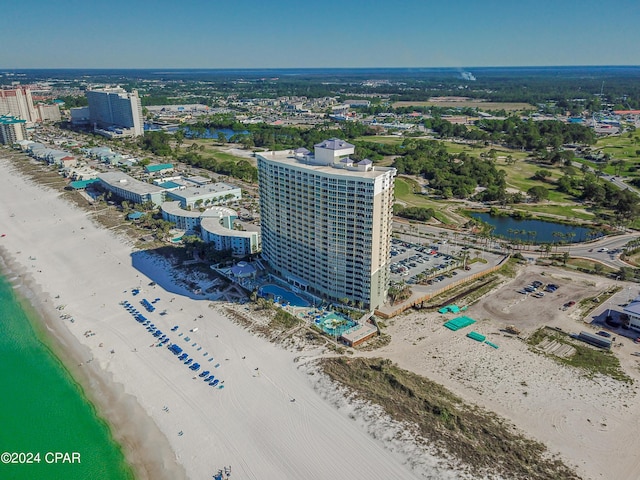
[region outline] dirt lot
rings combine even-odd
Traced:
[[[583,274],[570,273],[563,270],[535,266],[520,270],[518,276],[510,282],[506,282],[498,289],[469,308],[467,314],[475,319],[489,322],[498,329],[508,325],[514,325],[525,333],[530,333],[543,325],[558,327],[569,330],[582,328],[578,322],[580,315],[578,304],[583,298],[593,298],[611,286],[613,282],[604,278]],[[551,283],[560,286],[554,293],[547,292],[541,299],[517,292],[535,281],[539,281],[545,285]],[[577,305],[562,311],[563,305],[573,300]]]

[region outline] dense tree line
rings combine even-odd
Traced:
[[[178,160],[192,166],[205,169],[209,171],[243,180],[247,182],[257,182],[257,169],[250,164],[247,160],[240,160],[236,161],[230,160],[224,160],[220,161],[210,157],[204,157],[200,154],[192,151],[184,153],[178,156]]]
[[[173,151],[170,144],[171,137],[163,131],[151,131],[145,133],[138,141],[141,148],[159,156],[168,156],[172,155]]]
[[[189,129],[197,134],[204,134],[206,129],[216,129],[225,128],[248,132],[234,135],[228,140],[250,147],[266,148],[274,150],[281,150],[293,148],[304,147],[313,152],[313,145],[332,137],[337,137],[348,140],[367,135],[374,135],[375,131],[370,127],[358,122],[345,122],[338,125],[331,123],[311,129],[301,129],[297,127],[272,125],[264,123],[245,125],[235,121],[232,115],[212,115],[192,125],[189,125]]]
[[[431,208],[416,207],[412,207],[404,208],[399,205],[394,205],[394,215],[412,220],[424,222],[429,220],[435,215],[435,211]]]
[[[68,109],[78,107],[88,106],[88,101],[85,95],[69,95],[67,96],[63,96],[58,98],[64,102],[64,107]]]
[[[517,117],[509,117],[503,120],[493,119],[483,119],[476,122],[476,126],[489,134],[491,141],[501,143],[512,148],[523,148],[527,150],[540,150],[550,147],[557,148],[564,144],[574,144],[591,145],[596,143],[596,133],[590,128],[580,124],[566,123],[553,120],[538,121],[528,120],[523,120]]]
[[[476,158],[463,153],[456,155],[449,155],[444,146],[436,141],[420,141],[409,139],[404,142],[406,154],[395,159],[394,165],[400,174],[417,175],[421,176],[427,180],[429,188],[436,194],[444,198],[467,198],[475,195],[477,187],[483,187],[498,192],[504,192],[506,187],[504,170],[497,170],[494,163],[489,159]]]
[[[595,205],[599,207],[611,209],[619,220],[630,220],[636,217],[639,212],[638,199],[637,195],[628,189],[622,190],[610,183],[601,181],[601,178],[587,171],[582,177],[566,174],[557,180],[557,190],[572,195],[581,200]]]
[[[546,150],[549,146],[555,150],[565,144],[574,144],[591,145],[596,142],[596,136],[593,130],[583,125],[550,120],[541,121],[523,120],[516,116],[512,116],[505,119],[482,119],[475,122],[475,128],[469,128],[465,125],[453,124],[445,119],[437,117],[425,120],[423,124],[437,134],[441,138],[461,138],[472,141],[487,141],[500,144],[510,148],[538,151]]]
[[[139,141],[139,146],[159,156],[171,156],[182,162],[192,166],[205,169],[219,174],[226,175],[249,182],[257,182],[257,169],[251,165],[251,163],[245,160],[224,160],[220,161],[210,157],[205,157],[199,153],[197,145],[193,145],[186,150],[181,152],[179,149],[174,150],[170,143],[172,136],[164,132],[145,132],[144,136]]]

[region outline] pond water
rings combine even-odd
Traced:
[[[245,130],[243,131],[235,131],[231,129],[205,129],[204,133],[200,133],[196,131],[192,131],[189,127],[184,128],[186,138],[196,138],[217,139],[219,133],[223,133],[227,142],[233,135],[240,134],[248,134],[249,132]]]
[[[235,131],[231,129],[205,129],[204,133],[200,133],[187,127],[184,127],[185,137],[190,138],[196,138],[217,139],[219,132],[223,133],[227,142],[233,135],[240,134],[248,134],[249,132],[245,130],[241,131]],[[176,126],[178,125],[167,127],[152,123],[144,123],[144,131],[164,131],[168,133],[174,133],[182,127]]]
[[[507,239],[516,240],[526,243],[576,243],[594,239],[601,235],[587,228],[567,225],[559,223],[537,220],[523,220],[506,217],[492,216],[488,213],[471,213],[472,217],[490,225],[494,226],[493,235]]]

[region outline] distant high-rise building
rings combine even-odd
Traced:
[[[16,86],[6,89],[0,89],[0,115],[11,115],[26,121],[29,125],[37,122],[39,118],[34,106],[30,88],[26,86]]]
[[[61,116],[59,106],[54,104],[46,104],[40,103],[36,105],[36,110],[40,121],[61,121]]]
[[[105,88],[86,91],[89,108],[89,120],[94,129],[103,131],[108,136],[139,136],[144,134],[144,127],[141,102],[136,90],[130,93],[121,88]]]
[[[4,115],[0,115],[0,144],[12,145],[16,142],[26,139],[26,121],[13,116]]]
[[[348,300],[371,309],[377,308],[385,302],[388,291],[392,223],[392,209],[396,169],[388,167],[374,167],[370,160],[354,161],[348,157],[356,151],[354,146],[342,140],[334,138],[315,145],[315,154],[301,148],[295,151],[267,152],[257,154],[260,194],[262,246],[262,257],[277,274],[297,288],[334,301]]]

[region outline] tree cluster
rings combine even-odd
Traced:
[[[543,151],[548,148],[558,149],[565,144],[575,144],[590,145],[596,143],[596,136],[592,129],[578,124],[567,124],[553,120],[538,121],[528,120],[523,120],[516,116],[512,116],[505,119],[482,119],[475,122],[476,129],[459,124],[453,124],[445,119],[436,117],[424,121],[425,127],[430,129],[441,138],[460,138],[472,141],[482,141],[500,144],[510,148],[521,149],[532,151]]]
[[[638,197],[631,191],[627,189],[622,190],[612,184],[605,182],[601,182],[601,179],[592,173],[586,173],[582,178],[572,175],[565,175],[557,180],[557,189],[562,192],[569,194],[600,207],[612,209],[619,220],[630,220],[636,217],[639,211],[638,205],[639,201]]]
[[[431,219],[435,214],[434,208],[414,207],[410,207],[404,208],[398,205],[394,205],[394,216],[397,216],[405,218],[422,222],[425,222]]]
[[[447,153],[445,147],[436,141],[418,141],[411,139],[404,142],[406,152],[404,156],[395,159],[394,165],[400,174],[419,175],[426,179],[429,187],[436,194],[445,198],[467,198],[474,195],[477,187],[485,187],[489,189],[503,191],[506,186],[504,170],[497,170],[492,160],[476,158],[463,153],[454,156]]]

